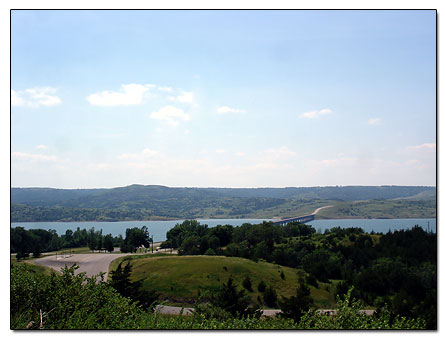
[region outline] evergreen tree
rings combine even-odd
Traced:
[[[292,296],[289,298],[282,297],[282,298],[279,302],[279,306],[282,311],[279,315],[286,318],[292,318],[298,323],[305,312],[309,311],[309,310],[313,303],[313,300],[310,295],[310,289],[307,284],[304,277],[300,277],[299,282],[299,286],[296,292],[296,296]]]
[[[134,301],[138,302],[144,309],[148,309],[158,299],[159,295],[155,290],[147,289],[142,290],[142,280],[134,282],[130,280],[132,268],[131,264],[128,262],[123,269],[122,267],[122,263],[119,264],[116,270],[110,272],[111,279],[110,284],[113,288],[123,296],[129,298]]]

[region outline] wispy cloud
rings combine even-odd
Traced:
[[[177,96],[169,96],[168,99],[174,101],[176,101],[182,103],[193,103],[194,101],[194,93],[192,92],[181,91]]]
[[[246,155],[244,152],[235,152],[234,155],[240,157],[242,157]]]
[[[118,159],[140,159],[154,157],[160,155],[159,151],[154,150],[147,148],[143,150],[139,153],[125,153],[118,156]]]
[[[31,88],[20,91],[11,90],[11,105],[15,107],[28,107],[37,108],[41,106],[53,106],[57,105],[61,103],[61,99],[57,96],[53,95],[57,92],[57,88],[47,87],[34,87],[36,88]]]
[[[436,149],[436,143],[424,143],[424,144],[414,146],[410,146],[406,148],[410,151],[435,151]]]
[[[374,126],[381,125],[382,121],[381,118],[371,118],[367,120],[367,124],[370,125]]]
[[[41,144],[42,145],[38,145],[37,144],[36,149],[45,150],[43,149],[48,149],[48,146]]]
[[[272,148],[266,149],[263,153],[263,155],[271,156],[274,158],[292,157],[296,156],[296,152],[295,152],[291,150],[287,147],[286,146],[282,146],[278,148]]]
[[[172,87],[164,86],[158,86],[157,89],[161,91],[170,92],[174,91],[173,90],[173,88]]]
[[[324,116],[332,113],[334,112],[330,109],[320,109],[322,110],[318,110],[307,112],[306,112],[300,115],[301,118],[314,119],[319,118],[322,116]]]
[[[109,91],[107,90],[91,94],[86,98],[88,102],[92,105],[97,106],[118,106],[133,105],[137,105],[141,104],[144,98],[150,90],[156,86],[149,84],[125,84],[121,86],[120,91]]]
[[[53,161],[57,160],[57,157],[53,155],[36,154],[20,152],[12,152],[11,155],[13,158],[28,161]]]
[[[189,121],[190,119],[190,115],[184,112],[183,110],[170,105],[163,107],[156,112],[152,112],[149,117],[153,119],[161,120],[172,126],[177,126],[180,122],[181,121]]]
[[[241,109],[231,108],[227,106],[222,106],[217,109],[217,111],[219,114],[232,113],[244,113],[247,111]]]

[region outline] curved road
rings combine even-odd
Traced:
[[[316,209],[312,214],[312,215],[316,215],[319,211],[325,208],[333,207],[333,205],[328,205],[330,206],[324,206]]]
[[[49,267],[59,272],[65,265],[70,266],[76,263],[79,267],[74,273],[86,272],[87,276],[90,277],[97,275],[101,272],[105,272],[104,279],[105,281],[107,278],[109,266],[113,260],[132,254],[126,253],[107,254],[105,253],[95,253],[91,254],[75,254],[70,257],[63,258],[59,255],[54,255],[40,258],[33,261],[38,264]]]

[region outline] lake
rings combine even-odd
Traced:
[[[88,229],[94,226],[96,231],[102,229],[104,235],[111,233],[114,236],[121,234],[125,237],[125,232],[127,228],[147,226],[149,231],[155,242],[166,240],[166,233],[178,223],[182,223],[183,219],[173,221],[131,221],[109,222],[23,222],[11,223],[11,227],[21,226],[27,229],[43,229],[47,230],[52,229],[56,230],[59,236],[66,233],[64,232],[68,229],[75,231],[78,227]],[[436,232],[436,218],[430,218],[428,219],[347,219],[315,220],[307,224],[312,226],[318,231],[324,232],[326,229],[339,226],[343,228],[352,227],[361,227],[366,232],[380,232],[385,233],[391,230],[409,229],[415,225],[422,226],[426,231],[429,227],[430,231]],[[206,224],[210,227],[227,224],[234,226],[238,226],[244,223],[248,223],[255,224],[260,223],[265,219],[197,219],[202,224]]]

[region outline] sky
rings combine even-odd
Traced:
[[[152,184],[179,187],[289,187],[352,185],[436,185],[436,11],[90,11],[11,11],[11,186],[16,187],[95,188],[124,186],[132,184]]]

